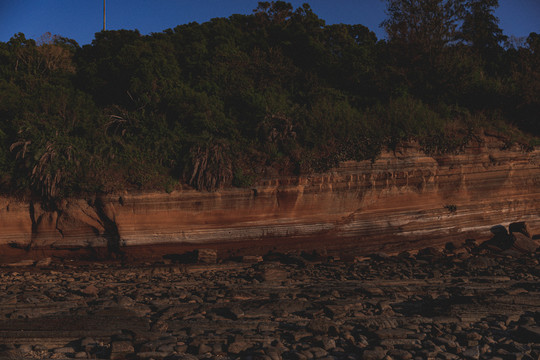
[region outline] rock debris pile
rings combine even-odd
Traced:
[[[214,256],[208,251],[201,251],[206,263],[184,264],[168,259],[156,263],[136,264],[72,263],[56,259],[42,262],[38,266],[0,267],[0,358],[5,359],[367,359],[538,359],[540,355],[540,252],[536,249],[528,252],[497,248],[493,243],[479,246],[471,240],[461,247],[449,246],[444,250],[433,248],[391,255],[381,253],[348,261],[315,253],[270,253],[262,257],[255,256],[209,263]]]

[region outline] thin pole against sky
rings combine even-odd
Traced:
[[[106,29],[106,0],[103,0],[103,31],[107,30]]]

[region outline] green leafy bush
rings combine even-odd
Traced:
[[[327,25],[306,5],[294,10],[292,5],[282,2],[261,3],[253,15],[235,15],[200,24],[192,23],[148,35],[128,30],[98,32],[92,44],[79,47],[73,40],[48,35],[37,41],[18,34],[6,43],[0,43],[0,190],[40,197],[51,204],[66,196],[131,189],[158,189],[172,191],[179,182],[207,192],[230,186],[248,187],[263,177],[327,171],[345,160],[374,160],[383,148],[395,148],[403,142],[416,140],[427,153],[459,152],[484,129],[506,136],[509,145],[518,141],[527,149],[538,145],[540,64],[538,34],[531,34],[524,46],[503,48],[488,38],[491,49],[479,48],[477,35],[470,8],[462,39],[454,32],[465,20],[451,16],[447,34],[428,34],[429,27],[415,28],[422,33],[403,38],[394,30],[411,25],[411,17],[399,17],[401,7],[392,8],[388,24],[389,40],[377,40],[375,34],[362,25]],[[408,11],[437,12],[437,8],[423,8],[420,3]]]

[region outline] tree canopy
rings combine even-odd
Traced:
[[[417,139],[427,152],[458,151],[480,127],[507,131],[532,145],[539,134],[540,94],[540,36],[533,32],[520,46],[504,45],[507,39],[498,26],[498,20],[493,14],[498,0],[387,0],[388,19],[383,23],[389,39],[378,39],[365,25],[327,24],[306,4],[296,9],[284,1],[261,2],[252,15],[234,15],[200,24],[192,23],[144,36],[136,30],[101,31],[89,45],[80,46],[73,40],[49,34],[35,41],[19,34],[0,46],[0,185],[1,191],[39,197],[53,204],[62,197],[130,188],[171,190],[180,183],[205,191],[230,186],[246,186],[263,177],[324,171],[344,160],[374,159],[384,147],[394,147],[403,141]]]

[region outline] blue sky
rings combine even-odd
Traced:
[[[74,39],[81,45],[90,43],[94,37],[94,33],[102,29],[102,0],[0,0],[0,41],[8,41],[15,33],[22,32],[29,38],[37,39],[46,32]],[[107,0],[107,30],[126,29],[137,29],[143,34],[160,31],[193,21],[204,22],[215,17],[227,17],[233,13],[250,14],[257,6],[258,0]],[[379,38],[384,37],[384,31],[378,26],[385,18],[385,3],[380,0],[305,0],[291,2],[295,8],[306,2],[310,4],[315,13],[329,24],[338,23],[361,24],[366,26],[376,33]],[[540,33],[540,0],[499,0],[500,6],[496,13],[500,20],[500,25],[506,35],[513,35],[517,37],[525,37],[532,31]]]

